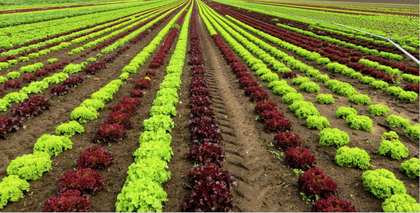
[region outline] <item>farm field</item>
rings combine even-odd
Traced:
[[[82,0],[14,2],[4,0],[0,15],[0,212],[78,211],[107,212],[167,212],[190,211],[281,212],[350,211],[419,212],[419,206],[419,10],[418,1],[400,1],[382,0],[365,3],[357,1],[300,1],[258,0],[140,0],[114,1]]]

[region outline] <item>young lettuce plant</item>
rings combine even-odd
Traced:
[[[330,94],[320,94],[316,96],[316,100],[321,104],[332,104],[334,103],[334,99],[332,95]]]
[[[382,204],[382,208],[384,212],[419,212],[420,210],[419,205],[414,198],[407,194],[395,194],[385,200]]]
[[[322,129],[330,127],[330,124],[327,118],[323,116],[310,116],[306,119],[307,123],[307,127],[311,129],[312,128]]]
[[[318,134],[320,137],[319,144],[326,146],[330,146],[335,145],[333,146],[339,147],[343,146],[349,143],[350,142],[350,138],[348,134],[344,131],[340,131],[340,130],[336,128],[330,129],[332,128],[325,128]]]
[[[378,153],[380,155],[387,155],[391,156],[391,158],[399,160],[402,158],[404,158],[408,157],[409,153],[408,148],[403,145],[400,140],[395,139],[390,141],[388,140],[383,140],[378,148],[377,154]]]
[[[387,113],[390,112],[389,108],[385,105],[379,104],[375,104],[377,105],[370,105],[368,109],[371,114],[371,115],[376,116],[387,116]]]
[[[351,107],[339,107],[337,111],[336,112],[336,117],[339,118],[344,118],[344,119],[351,115],[357,115],[357,113],[356,109],[355,109]]]
[[[349,97],[349,101],[350,101],[358,105],[362,105],[360,106],[366,105],[371,103],[371,100],[369,96],[368,95],[360,94],[356,94],[358,95],[353,95]]]
[[[420,135],[420,125],[418,124],[413,124],[415,125],[408,126],[406,130],[403,132],[411,137],[411,138],[416,139],[418,140]]]
[[[82,133],[84,132],[84,127],[77,122],[75,121],[69,121],[68,123],[64,123],[58,126],[55,131],[57,135],[63,134],[64,136],[71,137],[77,133],[81,134]]]
[[[52,169],[52,161],[49,154],[44,152],[39,152],[35,154],[29,154],[17,157],[15,160],[12,160],[7,168],[7,175],[16,175],[25,180],[37,180],[41,177],[43,173],[48,171]]]
[[[14,202],[18,201],[19,199],[24,197],[23,191],[29,191],[30,184],[25,180],[19,178],[19,176],[15,175],[10,175],[8,176],[3,178],[3,179],[0,183],[0,209],[3,209],[5,205],[6,206],[9,201]]]
[[[401,172],[405,173],[409,178],[414,179],[418,178],[419,176],[419,159],[414,157],[408,160],[407,160],[401,164],[399,168]]]
[[[350,115],[351,116],[347,116],[346,121],[350,128],[352,129],[359,130],[363,130],[369,132],[371,132],[373,129],[373,122],[368,116],[364,116]]]
[[[49,154],[51,156],[56,156],[65,150],[72,149],[73,144],[69,138],[64,136],[58,136],[46,134],[42,135],[37,141],[34,146],[34,154],[36,154],[39,152],[45,152]]]
[[[407,128],[410,124],[410,120],[408,119],[403,118],[402,116],[398,116],[394,114],[392,114],[388,116],[387,121],[391,127],[402,128]]]
[[[361,149],[357,147],[353,148],[350,148],[346,146],[339,148],[336,153],[335,160],[335,161],[339,166],[344,167],[342,166],[351,167],[357,167],[364,170],[364,169],[368,169],[370,165],[370,157],[365,150]]]
[[[389,198],[393,195],[398,194],[406,194],[406,189],[403,182],[395,178],[394,174],[388,170],[384,169],[377,169],[375,170],[371,170],[364,172],[362,176],[363,184],[365,190],[370,192],[378,198],[383,199]]]

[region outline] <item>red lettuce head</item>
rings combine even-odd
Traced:
[[[279,133],[274,137],[275,145],[283,150],[287,150],[290,148],[297,148],[301,143],[301,137],[300,139],[299,135],[293,135],[293,132],[282,132],[284,133]]]
[[[99,141],[108,142],[115,142],[122,139],[122,138],[126,136],[126,132],[123,126],[115,123],[113,124],[105,124],[99,127],[99,128],[95,134],[93,141],[96,142],[99,140]]]
[[[290,148],[285,152],[285,156],[284,163],[290,167],[299,169],[306,170],[316,166],[316,160],[315,156],[311,155],[311,153],[305,148]]]
[[[95,147],[90,147],[85,150],[79,157],[77,161],[77,165],[78,169],[88,168],[95,169],[101,169],[115,162],[115,159],[111,152],[107,152],[103,147],[93,146]]]
[[[334,193],[337,192],[337,183],[335,182],[318,168],[315,167],[308,170],[301,175],[298,180],[298,185],[302,192],[307,196],[313,196],[318,195],[318,197],[323,198],[327,198],[333,196]]]
[[[356,208],[350,203],[344,200],[339,200],[338,198],[332,197],[327,198],[329,199],[321,199],[315,202],[312,206],[312,212],[357,212]]]
[[[81,196],[81,192],[77,190],[68,190],[65,192],[60,194],[56,197],[52,197],[47,200],[44,204],[43,212],[89,212],[91,205],[91,201],[90,201],[86,198]]]
[[[104,180],[101,174],[94,170],[90,168],[83,169],[79,169],[76,171],[70,171],[63,173],[60,178],[59,187],[59,192],[64,192],[68,190],[75,189],[87,194],[94,194],[94,192],[101,190],[105,184]]]

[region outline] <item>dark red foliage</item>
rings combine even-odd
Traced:
[[[405,87],[404,90],[411,91],[415,91],[413,92],[419,93],[419,84],[412,83],[408,83]]]
[[[210,143],[206,142],[203,144],[193,145],[188,153],[186,153],[185,157],[187,158],[191,158],[192,163],[197,163],[201,166],[202,166],[207,163],[213,163],[221,167],[223,166],[225,158],[225,152],[223,148],[218,146],[218,144]]]
[[[74,77],[70,77],[62,82],[62,85],[65,86],[72,88],[73,87],[77,85],[85,82],[85,77],[84,77],[81,75]]]
[[[405,69],[405,72],[410,74],[418,76],[419,74],[419,68],[415,67],[409,67]]]
[[[83,69],[84,73],[87,74],[92,75],[96,75],[101,69],[105,69],[106,67],[106,63],[104,62],[93,62],[95,63],[91,64],[87,67]]]
[[[344,200],[339,200],[338,198],[334,197],[330,197],[327,199],[321,199],[315,202],[312,206],[312,212],[357,212],[356,208],[350,203]]]
[[[121,112],[126,113],[130,115],[134,115],[136,112],[138,108],[135,106],[127,104],[120,104],[113,107],[113,112]]]
[[[194,168],[192,168],[188,175],[188,180],[185,184],[186,186],[190,186],[190,187],[194,186],[200,181],[207,181],[211,180],[220,182],[224,185],[230,190],[232,187],[232,185],[236,185],[236,182],[234,177],[232,176],[230,171],[224,171],[218,167],[214,164],[210,163],[207,163],[200,167]]]
[[[130,91],[130,96],[134,98],[139,97],[143,97],[144,94],[142,90],[137,90],[133,89],[131,90]]]
[[[274,118],[267,121],[264,126],[264,131],[267,133],[273,132],[277,132],[292,131],[292,125],[289,121],[288,119],[279,116],[279,117]]]
[[[263,90],[258,90],[254,92],[253,92],[250,97],[250,100],[253,101],[257,102],[262,101],[264,101],[268,99],[269,98],[269,94]]]
[[[205,73],[204,68],[202,65],[193,65],[190,70],[190,73],[193,75],[199,74],[203,74]]]
[[[15,80],[8,80],[10,81],[6,81],[4,84],[4,88],[6,89],[11,88],[21,88],[21,83],[19,81]]]
[[[249,74],[249,73],[245,71],[241,71],[241,72],[236,73],[236,77],[239,78],[241,78],[245,76],[251,76],[251,74]]]
[[[124,128],[124,126],[114,123],[115,124],[105,124],[99,127],[99,128],[95,134],[94,138],[93,139],[94,142],[100,141],[103,142],[116,142],[126,136],[126,132]]]
[[[4,92],[3,88],[0,88],[0,95],[4,95]]]
[[[190,90],[190,96],[194,97],[197,96],[206,96],[211,98],[212,97],[209,90],[207,89],[209,88],[203,87],[199,86],[201,87],[195,87],[191,89]]]
[[[257,114],[261,114],[260,113],[266,110],[272,110],[276,108],[277,107],[277,103],[273,101],[261,101],[259,102],[258,102],[254,108],[254,110]]]
[[[358,62],[361,58],[362,60],[362,57],[354,56],[350,58],[350,61],[353,62]]]
[[[290,148],[297,148],[301,143],[301,137],[300,139],[299,135],[294,135],[293,132],[286,132],[282,133],[278,133],[274,138],[275,144],[277,148],[281,148],[283,150],[287,150]]]
[[[362,69],[366,66],[364,65],[359,63],[353,62],[355,63],[351,62],[347,64],[349,65],[348,66],[353,69],[357,71],[363,70]]]
[[[203,87],[208,88],[208,85],[205,80],[204,77],[203,77],[199,75],[195,75],[191,81],[190,86],[189,88],[192,89],[196,87]]]
[[[123,96],[119,101],[120,104],[126,104],[134,106],[137,108],[139,108],[141,103],[143,102],[138,98],[134,98],[126,96]]]
[[[80,57],[86,57],[86,54],[81,54]]]
[[[298,185],[302,192],[307,196],[313,196],[318,195],[318,197],[323,198],[327,198],[333,196],[333,195],[337,190],[337,183],[335,182],[317,167],[313,168],[312,168],[305,172],[299,177],[298,181]]]
[[[284,72],[283,74],[283,78],[293,78],[297,77],[297,74],[294,72]]]
[[[316,166],[316,160],[315,156],[311,155],[311,153],[305,148],[290,148],[285,152],[285,156],[284,163],[290,167],[299,169],[306,170]]]
[[[107,124],[118,124],[123,126],[125,130],[126,129],[132,129],[133,127],[133,122],[129,119],[131,119],[131,116],[129,114],[120,112],[116,112],[109,114],[109,115],[107,119],[104,123]]]
[[[394,81],[396,81],[398,77],[398,76],[393,75],[395,76],[386,75],[382,80],[388,83],[394,83]]]
[[[35,81],[36,81],[36,76],[34,75],[24,75],[22,78],[22,82],[25,83],[29,83]]]
[[[148,72],[147,70],[145,75],[151,76],[155,76],[156,72],[157,71],[152,70],[148,70]]]
[[[8,60],[13,60],[17,58],[13,55],[8,55],[10,56],[6,56],[7,61]]]
[[[24,118],[32,117],[36,116],[40,114],[45,110],[49,108],[50,104],[48,98],[45,98],[41,96],[33,96],[35,97],[28,98],[24,100],[25,101],[21,103],[17,106],[11,108],[11,115],[14,117],[26,117]]]
[[[370,75],[375,78],[381,78],[381,79],[385,77],[386,75],[387,74],[383,71],[372,71]]]
[[[212,104],[212,102],[211,98],[210,98],[206,96],[195,96],[190,99],[190,107],[199,106],[211,106]]]
[[[150,89],[151,85],[151,81],[147,79],[143,78],[139,79],[135,84],[135,88],[138,89]]]
[[[59,85],[54,87],[53,87],[50,92],[51,96],[60,96],[64,95],[68,93],[69,90],[70,92],[70,88],[66,86]]]
[[[280,116],[283,117],[284,117],[284,114],[279,111],[278,110],[274,108],[275,109],[270,110],[266,110],[260,113],[258,117],[258,121],[260,121],[264,122],[270,119],[272,119]]]
[[[372,72],[377,71],[375,68],[370,68],[366,66],[365,67],[361,69],[361,73],[364,74],[369,74],[369,76]]]
[[[16,131],[22,127],[22,118],[16,117],[3,117],[1,118],[0,119],[0,137],[5,139],[6,137],[7,139],[7,133],[11,132],[14,130]]]
[[[261,87],[257,86],[253,86],[251,87],[247,87],[244,92],[246,94],[244,95],[251,96],[251,94],[252,94],[257,91],[264,91]]]
[[[214,111],[212,107],[202,106],[193,106],[191,110],[190,115],[191,118],[205,116],[214,118],[215,116]]]
[[[193,118],[189,121],[189,125],[192,143],[204,143],[206,142],[219,143],[223,138],[217,125],[216,121],[211,117],[201,116],[203,117],[199,117]]]
[[[90,202],[87,198],[81,196],[81,192],[78,190],[68,190],[65,192],[60,194],[56,197],[52,197],[47,200],[44,204],[43,212],[89,212],[91,204],[91,200]]]
[[[38,77],[43,77],[48,76],[49,72],[45,70],[39,70],[35,72],[34,75]]]
[[[79,169],[76,171],[70,171],[63,173],[60,178],[59,187],[59,192],[64,192],[71,189],[76,189],[84,193],[90,194],[94,194],[95,191],[99,191],[103,188],[105,184],[104,179],[101,174],[94,170],[90,168],[83,169]]]
[[[85,149],[85,150],[79,157],[77,161],[77,165],[78,169],[89,168],[98,170],[103,168],[114,163],[115,159],[111,152],[107,152],[103,147],[93,146],[95,147],[90,147]]]
[[[253,86],[257,86],[259,85],[258,82],[256,82],[252,76],[245,76],[239,79],[240,88],[245,88]]]

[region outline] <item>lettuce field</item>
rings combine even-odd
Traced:
[[[3,0],[0,9],[0,212],[177,212],[181,211],[250,212],[419,212],[419,6],[416,0],[325,1],[251,0],[52,0],[17,1]]]

